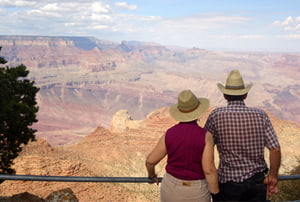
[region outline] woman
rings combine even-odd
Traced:
[[[148,173],[148,177],[158,184],[158,179],[155,171],[155,167],[167,154],[167,160],[166,171],[161,185],[160,194],[160,198],[162,202],[167,201],[199,201],[203,202],[212,200],[209,191],[213,194],[219,193],[217,171],[214,164],[214,144],[212,134],[208,132],[204,129],[197,125],[197,121],[200,115],[204,113],[209,108],[209,100],[205,98],[198,98],[189,90],[183,90],[178,97],[178,103],[170,107],[170,115],[176,120],[180,122],[170,128],[169,128],[159,141],[151,153],[147,157],[146,162],[146,166]]]

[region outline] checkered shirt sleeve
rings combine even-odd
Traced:
[[[219,108],[215,109],[209,116],[205,125],[205,129],[212,133],[219,152],[220,160],[219,169],[218,167],[220,182],[222,183],[230,181],[241,182],[258,172],[262,172],[267,166],[264,157],[264,148],[272,149],[279,146],[278,140],[269,118],[265,112],[259,109],[246,107],[243,101],[230,101],[227,107]]]

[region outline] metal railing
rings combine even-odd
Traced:
[[[16,175],[0,174],[0,180],[11,180],[32,181],[46,181],[67,182],[103,182],[103,183],[107,182],[114,183],[112,182],[119,183],[150,183],[154,182],[150,179],[146,177],[91,177],[71,176],[51,176],[31,175]],[[286,175],[282,176],[279,176],[279,181],[286,180],[300,180],[300,175]],[[158,178],[160,183],[162,179],[163,178]]]
[[[16,175],[0,174],[0,180],[12,180],[33,181],[46,181],[67,182],[109,182],[130,183],[144,183],[153,182],[152,180],[146,177],[91,177],[71,176],[51,176],[31,175]],[[159,178],[160,183],[162,179],[163,178]]]

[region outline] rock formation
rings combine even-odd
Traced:
[[[46,202],[46,200],[35,195],[29,193],[27,192],[23,192],[25,193],[16,194],[10,197],[0,197],[0,202]]]
[[[139,127],[142,123],[142,121],[140,120],[133,120],[131,116],[129,114],[127,110],[119,110],[119,111],[115,113],[115,114],[112,118],[112,120],[110,128],[111,131],[114,132],[118,133],[119,132],[125,132],[129,130],[130,129],[135,129]]]
[[[31,194],[27,192],[16,194],[10,197],[0,197],[0,202],[77,202],[79,201],[70,188],[66,188],[61,190],[55,191],[49,195],[46,199],[41,198],[35,195]]]
[[[47,202],[77,202],[79,201],[70,188],[64,188],[66,189],[59,190],[54,192],[49,195],[46,199]]]

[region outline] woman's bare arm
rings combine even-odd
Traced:
[[[213,194],[219,193],[220,189],[219,191],[218,177],[217,170],[214,163],[214,141],[211,133],[207,132],[206,134],[205,143],[205,147],[203,152],[202,161],[202,165],[203,169],[210,192]]]
[[[160,139],[157,144],[149,155],[147,156],[145,164],[148,172],[148,176],[151,180],[152,179],[158,183],[157,174],[156,176],[155,170],[155,166],[166,156],[167,152],[165,142],[165,135],[163,135]]]

